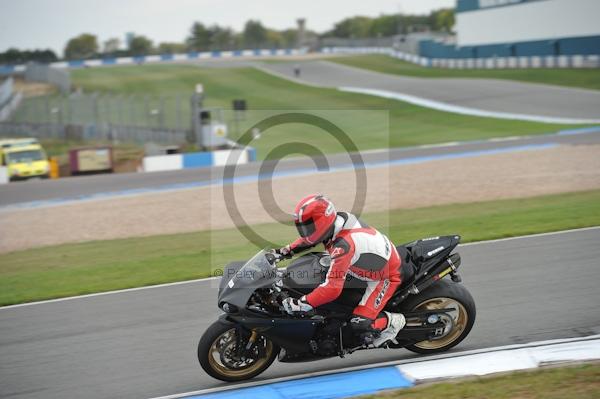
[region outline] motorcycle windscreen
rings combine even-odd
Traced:
[[[276,268],[268,262],[265,256],[266,251],[262,250],[247,262],[234,262],[229,264],[224,268],[218,295],[218,304],[225,302],[236,306],[241,309],[245,307],[250,297],[256,289],[272,285],[276,279]]]

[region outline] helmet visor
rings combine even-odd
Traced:
[[[295,224],[299,234],[301,237],[306,238],[312,235],[315,231],[315,225],[313,219],[311,218],[306,221],[302,222],[296,222]]]

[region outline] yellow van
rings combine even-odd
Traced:
[[[9,177],[11,181],[22,180],[33,178],[49,178],[49,163],[45,151],[36,138],[29,138],[27,139],[6,139],[0,140],[0,164],[8,168]]]

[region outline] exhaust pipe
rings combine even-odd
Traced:
[[[461,263],[461,259],[460,254],[454,253],[449,256],[446,260],[434,268],[432,270],[429,278],[417,285],[414,285],[409,288],[409,293],[413,294],[417,294],[421,292],[426,289],[434,283],[449,274],[454,274],[460,265]]]
[[[393,298],[390,302],[390,306],[396,306],[406,299],[411,294],[415,295],[426,289],[434,283],[449,274],[451,275],[453,281],[460,282],[460,277],[456,272],[461,263],[461,258],[459,253],[453,253],[437,266],[433,268],[428,272],[427,272],[430,276],[419,284],[410,286],[402,295]]]

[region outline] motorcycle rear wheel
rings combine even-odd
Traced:
[[[197,350],[199,363],[206,373],[217,379],[228,382],[240,381],[250,379],[258,375],[268,368],[276,358],[280,348],[264,336],[258,335],[254,344],[251,349],[251,356],[239,359],[236,355],[236,328],[231,325],[217,321],[210,326],[200,339]],[[244,347],[249,340],[243,338],[241,342]]]
[[[476,310],[475,303],[470,293],[463,285],[446,280],[441,280],[430,288],[422,293],[408,299],[399,306],[401,312],[413,312],[437,309],[453,308],[456,309],[448,314],[452,320],[448,320],[449,330],[445,332],[442,337],[431,340],[422,341],[405,347],[408,350],[416,353],[425,354],[444,352],[457,345],[466,338],[474,325],[476,314]],[[410,319],[407,319],[407,325],[410,325]]]

